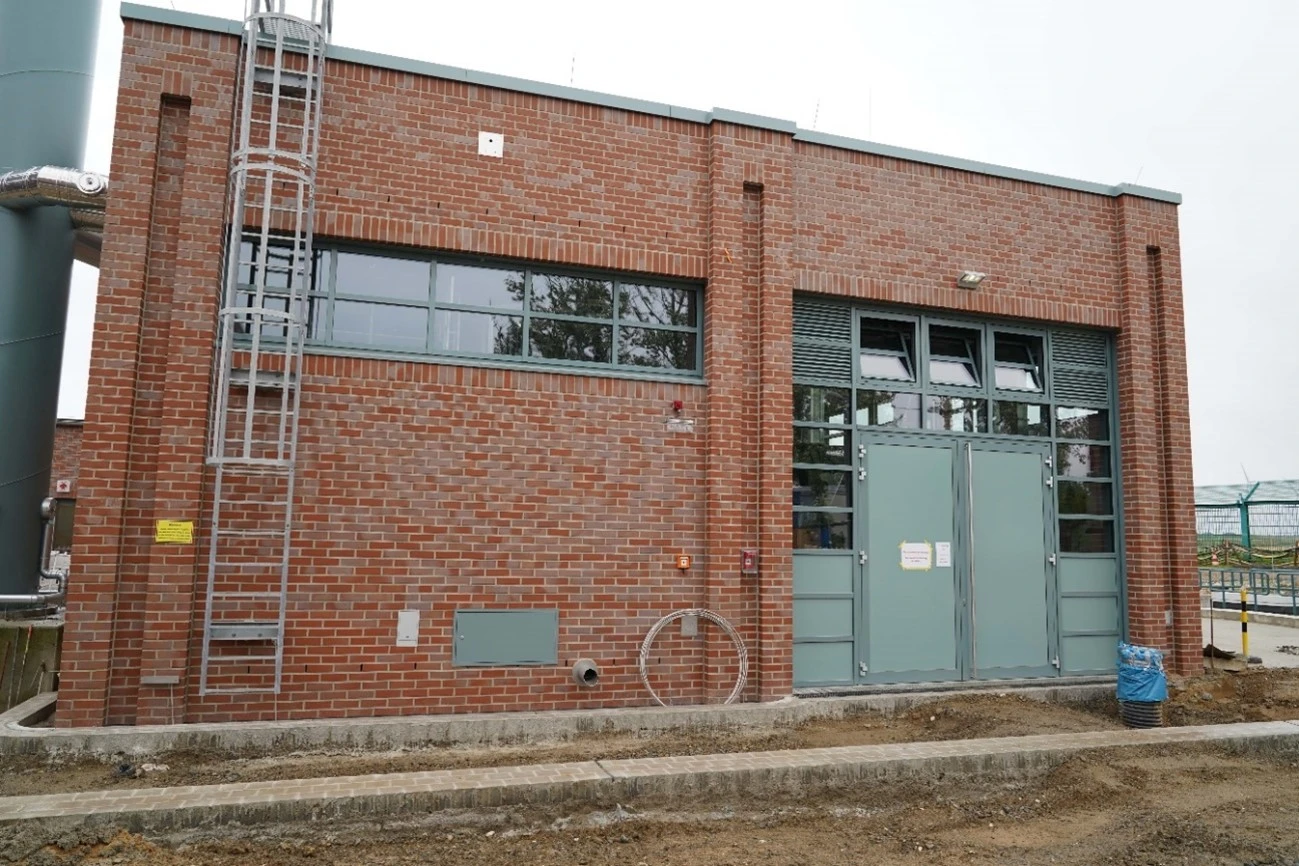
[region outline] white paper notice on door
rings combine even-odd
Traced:
[[[904,570],[913,571],[929,571],[933,566],[933,546],[928,542],[909,542],[903,541],[900,545],[900,567]]]
[[[935,559],[936,557],[936,567],[941,568],[946,568],[951,567],[951,542],[938,542],[936,545]]]

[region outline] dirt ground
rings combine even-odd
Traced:
[[[634,808],[610,803],[578,813],[509,808],[432,816],[420,823],[234,828],[149,839],[123,832],[64,838],[19,862],[35,866],[153,864],[160,866],[412,866],[416,864],[455,864],[459,866],[781,866],[812,863],[839,866],[922,864],[929,866],[1149,864],[1292,866],[1299,861],[1299,770],[1294,761],[1235,755],[1202,746],[1172,750],[1128,750],[1080,755],[1035,778],[1018,781],[918,781],[884,784],[755,802],[637,803]]]
[[[812,864],[1153,864],[1299,866],[1299,766],[1294,755],[1284,758],[1233,754],[1203,746],[1082,754],[1035,778],[1014,782],[918,780],[747,801],[648,802],[585,806],[578,812],[519,807],[431,815],[419,822],[219,829],[149,839],[114,830],[66,835],[22,861],[33,866],[151,864],[170,866],[283,864],[503,866],[507,864],[666,866],[766,866]],[[152,758],[169,769],[125,777],[112,765],[89,762],[8,761],[0,778],[0,794],[322,776],[439,768],[1034,734],[1118,728],[1117,707],[1111,699],[1083,706],[1047,705],[1009,694],[998,696],[951,696],[891,718],[872,714],[777,728],[585,737],[576,742],[485,749],[439,748],[396,753],[317,754],[234,760],[222,755],[170,754]],[[1299,670],[1254,670],[1175,681],[1166,711],[1170,725],[1299,718]]]
[[[1116,702],[1111,697],[1084,704],[1047,704],[1009,693],[1001,695],[950,696],[894,716],[868,713],[842,719],[815,720],[794,726],[680,730],[664,732],[592,734],[567,742],[485,747],[443,747],[381,752],[333,751],[239,758],[216,752],[170,752],[144,758],[120,756],[107,762],[93,759],[0,758],[0,796],[122,788],[175,786],[493,766],[926,741],[1120,729]],[[1299,718],[1299,669],[1256,670],[1230,671],[1172,682],[1165,717],[1172,726]]]

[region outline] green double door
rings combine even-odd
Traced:
[[[858,449],[856,612],[857,680],[867,684],[1055,676],[1058,672],[1059,646],[1053,542],[1053,502],[1049,447],[1033,443],[1015,444],[883,436],[865,441]]]

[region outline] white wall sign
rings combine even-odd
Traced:
[[[951,542],[938,542],[936,545],[936,567],[943,568],[951,567],[952,563],[951,558]]]
[[[909,570],[929,571],[933,566],[933,546],[928,542],[909,542],[903,541],[900,545],[900,567],[904,570]]]

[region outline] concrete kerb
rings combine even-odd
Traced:
[[[640,798],[695,796],[750,796],[805,792],[885,779],[978,777],[993,779],[1019,778],[1042,772],[1080,752],[1148,746],[1209,745],[1250,753],[1299,754],[1299,722],[1282,721],[1199,727],[1112,731],[974,740],[603,761],[502,768],[415,772],[339,778],[246,783],[166,789],[138,789],[0,798],[0,827],[28,831],[26,838],[73,828],[121,827],[145,833],[238,824],[306,823],[381,817],[388,820],[449,809],[586,802],[628,803]]]
[[[817,718],[835,718],[868,713],[893,714],[924,703],[957,695],[1013,694],[1046,702],[1085,702],[1113,693],[1113,682],[1011,688],[1003,684],[984,689],[959,691],[921,691],[789,699],[768,703],[505,713],[488,713],[295,721],[243,722],[60,729],[27,727],[49,714],[57,695],[44,693],[0,715],[0,755],[81,755],[104,758],[117,755],[148,756],[178,750],[219,751],[234,754],[273,755],[319,748],[379,751],[433,746],[506,744],[566,741],[588,733],[661,731],[680,728],[729,728],[794,724]]]

